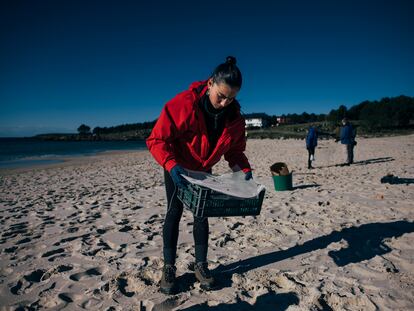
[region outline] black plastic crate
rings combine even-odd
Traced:
[[[263,201],[265,192],[264,188],[257,197],[249,198],[247,199],[230,196],[198,185],[190,184],[185,188],[178,188],[177,196],[184,205],[193,212],[194,215],[200,217],[215,217],[238,216],[259,215]]]

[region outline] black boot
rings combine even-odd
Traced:
[[[199,262],[195,264],[195,274],[196,278],[200,283],[200,287],[205,290],[209,290],[213,289],[215,282],[214,278],[213,278],[209,269],[208,270],[208,266],[207,262]]]
[[[176,291],[176,275],[175,277],[176,270],[175,266],[170,264],[165,264],[163,268],[162,279],[161,277],[160,287],[160,291],[165,294],[170,295],[175,293]]]

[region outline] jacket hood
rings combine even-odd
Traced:
[[[208,80],[204,80],[202,81],[198,81],[194,82],[189,86],[189,90],[196,94],[197,94],[198,98],[199,97],[203,96],[207,90],[207,84]]]

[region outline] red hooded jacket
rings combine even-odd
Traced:
[[[174,98],[166,103],[150,135],[146,141],[149,150],[158,163],[168,171],[178,164],[187,169],[198,171],[208,171],[220,160],[223,155],[228,162],[231,168],[237,168],[237,166],[246,173],[251,170],[248,160],[244,153],[246,145],[245,134],[245,119],[241,116],[239,108],[236,116],[232,116],[231,121],[227,120],[222,134],[219,138],[214,149],[211,150],[204,118],[203,113],[198,104],[200,99],[205,93],[207,89],[207,81],[201,81],[192,83],[189,89],[176,95]]]

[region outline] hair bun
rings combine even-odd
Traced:
[[[226,61],[226,63],[233,65],[237,64],[236,63],[236,58],[232,56],[227,56]]]

